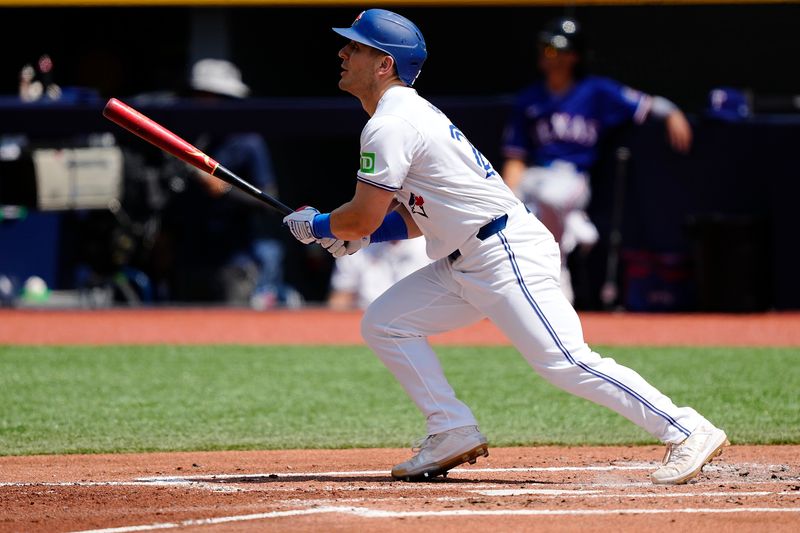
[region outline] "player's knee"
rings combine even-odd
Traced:
[[[366,310],[361,320],[361,334],[367,345],[374,349],[387,342],[393,342],[403,339],[416,338],[422,336],[415,329],[402,321],[397,320],[397,316],[380,306],[370,305]]]
[[[372,347],[376,344],[379,343],[381,338],[386,336],[385,329],[380,327],[380,325],[383,321],[379,318],[379,313],[374,310],[372,306],[369,306],[364,313],[361,320],[360,327],[361,334],[368,346]]]

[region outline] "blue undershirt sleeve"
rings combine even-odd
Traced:
[[[397,211],[393,211],[386,215],[381,225],[371,234],[370,239],[371,243],[397,240],[403,240],[408,239],[408,230],[405,222],[402,216]]]

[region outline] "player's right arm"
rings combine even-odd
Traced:
[[[330,229],[337,238],[345,240],[355,240],[370,235],[381,225],[394,197],[394,192],[382,189],[359,181],[356,185],[356,190],[352,199],[331,212],[330,219]]]
[[[384,237],[393,237],[389,240],[412,237],[412,231],[418,231],[417,225],[404,215],[408,212],[404,209],[387,214],[410,169],[411,162],[422,141],[418,130],[404,119],[393,115],[374,116],[367,124],[361,134],[361,165],[357,175],[357,183],[354,198],[333,211],[330,216],[330,229],[338,239],[353,240],[369,236],[376,242]],[[380,235],[372,235],[381,227]],[[395,213],[399,214],[402,220],[398,219]]]
[[[401,189],[408,172],[414,152],[420,141],[420,135],[409,123],[395,116],[388,115],[372,118],[362,132],[361,141],[361,166],[357,176],[356,190],[352,199],[329,213],[323,214],[311,207],[286,216],[284,220],[295,237],[302,242],[309,243],[317,239],[333,239],[334,244],[348,241],[347,254],[353,253],[370,242],[381,242],[387,240],[409,239],[409,230],[417,230],[416,224],[409,226],[401,211],[389,212],[397,191]]]

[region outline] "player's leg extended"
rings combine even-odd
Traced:
[[[665,484],[684,483],[696,476],[705,464],[711,461],[728,442],[725,432],[717,428],[690,407],[679,407],[634,371],[590,350],[584,341],[578,317],[555,282],[556,260],[550,268],[551,274],[541,273],[536,256],[524,251],[525,246],[516,246],[507,239],[504,243],[519,291],[510,290],[508,298],[489,303],[484,309],[492,320],[504,331],[533,367],[544,377],[564,390],[610,408],[632,421],[669,446],[663,465],[650,475],[654,483]]]
[[[370,305],[362,320],[362,336],[396,378],[426,418],[429,435],[459,427],[477,424],[470,409],[458,399],[444,374],[439,361],[426,337],[471,324],[484,317],[480,312],[452,291],[453,283],[444,259],[428,265],[395,284]]]
[[[474,463],[477,457],[488,455],[487,440],[478,430],[475,418],[469,408],[458,399],[445,377],[441,366],[427,340],[427,336],[470,324],[481,318],[481,314],[450,289],[453,285],[448,263],[444,260],[429,265],[397,283],[370,305],[362,321],[362,333],[366,341],[393,374],[426,417],[428,434],[415,448],[416,455],[394,467],[391,473],[394,478],[408,481],[423,480],[447,473],[449,469],[466,462]]]
[[[495,269],[494,276],[505,270],[507,282],[501,289],[502,299],[491,293],[481,294],[481,283],[465,283],[465,297],[484,312],[510,339],[536,371],[557,386],[569,392],[610,408],[629,419],[665,443],[679,443],[705,420],[691,407],[679,407],[634,371],[592,351],[585,343],[578,316],[563,295],[557,281],[559,275],[560,261],[557,245],[550,239],[533,246],[535,232],[528,235],[525,228],[511,228],[498,234],[504,246],[495,246],[484,261]]]

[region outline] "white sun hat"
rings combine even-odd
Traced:
[[[193,65],[190,80],[190,86],[195,90],[204,91],[236,98],[242,98],[250,94],[250,88],[242,82],[240,70],[232,63],[224,59],[201,59]]]

